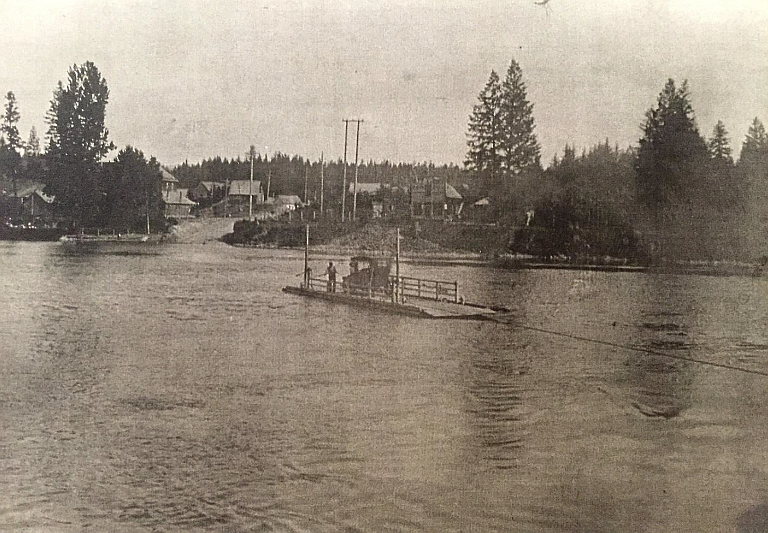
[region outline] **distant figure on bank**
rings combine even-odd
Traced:
[[[336,274],[337,272],[333,262],[329,262],[329,264],[326,273],[328,275],[328,279],[327,292],[336,292]]]

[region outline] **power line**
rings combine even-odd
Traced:
[[[735,366],[730,364],[714,362],[672,354],[662,352],[646,348],[597,339],[543,328],[524,324],[517,324],[510,322],[497,319],[490,319],[494,322],[532,331],[590,343],[652,355],[665,358],[708,366],[723,369],[736,371],[744,373],[768,377],[768,371],[764,371]]]

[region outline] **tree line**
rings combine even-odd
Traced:
[[[356,171],[360,182],[380,182],[405,191],[415,180],[442,178],[451,184],[470,184],[468,199],[489,197],[486,220],[522,228],[515,240],[518,250],[543,250],[549,255],[608,252],[637,255],[639,244],[631,237],[640,232],[661,248],[675,245],[667,236],[675,233],[681,242],[712,253],[728,253],[723,241],[750,247],[759,246],[768,226],[768,137],[761,121],[755,117],[745,137],[737,160],[725,125],[719,120],[708,139],[699,132],[687,82],[666,81],[654,105],[645,114],[636,146],[621,148],[606,140],[577,154],[575,147],[567,145],[544,169],[541,161],[533,111],[520,65],[512,59],[503,79],[492,70],[469,115],[465,166],[363,161],[357,169],[349,162],[346,167],[347,183],[352,184]],[[24,143],[18,129],[20,114],[14,93],[8,91],[0,126],[0,174],[8,178],[13,194],[20,179],[41,179],[59,207],[75,226],[93,225],[144,228],[148,215],[154,228],[163,227],[159,163],[131,146],[123,148],[111,162],[103,161],[114,148],[104,123],[110,90],[95,64],[89,62],[69,68],[67,79],[56,86],[46,117],[45,153],[34,127]],[[253,161],[254,176],[271,195],[294,194],[306,200],[319,202],[321,171],[324,176],[324,199],[328,209],[339,209],[345,165],[341,160],[321,161],[278,153],[258,155]],[[224,159],[216,157],[197,163],[184,163],[171,170],[185,187],[191,188],[201,181],[225,182],[250,177],[251,161],[246,158]]]
[[[48,126],[45,142],[45,152],[41,154],[40,143],[35,127],[31,129],[28,142],[22,142],[18,130],[20,112],[13,92],[7,92],[0,141],[0,173],[11,180],[11,195],[16,196],[19,182],[45,182],[45,192],[54,198],[55,208],[62,213],[73,228],[88,226],[111,228],[121,231],[146,229],[148,225],[157,230],[165,228],[160,179],[160,164],[153,158],[147,158],[141,151],[129,146],[120,150],[112,161],[104,161],[108,153],[115,149],[105,125],[106,109],[109,99],[107,82],[92,61],[79,65],[73,65],[68,71],[66,83],[59,81],[54,91],[45,120]]]
[[[284,195],[298,195],[303,201],[306,182],[307,200],[316,203],[320,200],[321,166],[325,205],[331,208],[340,205],[344,170],[344,160],[311,160],[303,157],[277,152],[273,154],[257,154],[254,158],[254,180],[260,181],[265,194],[269,182],[269,196]],[[436,177],[444,179],[451,183],[459,183],[469,178],[467,171],[456,165],[436,165],[432,163],[395,163],[388,161],[376,162],[371,160],[358,163],[357,173],[359,183],[378,183],[406,190],[412,182]],[[228,158],[215,157],[193,164],[186,162],[171,169],[183,188],[192,188],[203,180],[224,183],[234,180],[248,180],[250,176],[251,160],[246,158]],[[355,169],[354,164],[347,162],[347,189],[354,183]]]
[[[481,180],[483,190],[494,198],[492,219],[523,227],[516,237],[515,249],[546,255],[584,255],[605,253],[637,256],[645,252],[635,237],[641,233],[660,256],[703,255],[711,258],[752,255],[755,247],[768,246],[768,139],[762,122],[756,117],[746,134],[738,161],[734,160],[728,131],[722,121],[717,122],[709,139],[702,136],[697,125],[687,81],[679,85],[670,78],[660,92],[655,105],[646,112],[637,146],[622,149],[607,140],[577,154],[575,147],[566,145],[545,170],[541,167],[532,104],[527,99],[526,88],[518,62],[512,61],[503,82],[493,70],[469,117],[466,168]]]

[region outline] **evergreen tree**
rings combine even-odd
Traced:
[[[756,170],[768,171],[766,167],[768,164],[768,135],[761,121],[756,117],[751,124],[742,147],[739,163],[741,165]]]
[[[501,151],[503,155],[502,162],[502,170],[507,175],[517,175],[526,170],[540,168],[540,148],[534,130],[533,105],[527,100],[526,87],[522,77],[522,72],[518,63],[512,59],[501,87],[500,117],[502,122]]]
[[[40,143],[39,138],[37,134],[36,127],[32,126],[26,146],[25,154],[31,156],[36,156],[40,155]]]
[[[20,152],[23,146],[19,133],[17,125],[20,119],[16,98],[13,92],[9,91],[6,95],[6,103],[0,126],[0,132],[2,133],[0,147],[0,174],[4,174],[12,179],[12,186],[14,197],[17,193],[17,183],[21,170],[21,159]]]
[[[731,164],[733,161],[731,155],[731,148],[729,142],[728,133],[722,121],[718,120],[718,121],[713,130],[712,137],[709,142],[709,150],[711,158],[721,162]]]
[[[6,95],[6,103],[1,128],[7,145],[18,153],[24,147],[20,137],[17,125],[20,119],[16,98],[13,92],[9,91]]]
[[[686,80],[677,88],[673,79],[669,79],[659,96],[656,107],[648,110],[643,128],[644,135],[640,140],[635,164],[637,189],[640,199],[649,207],[658,207],[686,199],[699,185],[694,178],[707,160],[708,152],[706,141],[701,137],[695,122]]]
[[[762,204],[768,196],[768,136],[762,122],[756,117],[751,124],[743,144],[738,165],[738,174],[746,187],[750,192],[753,202]]]
[[[162,203],[160,166],[154,157],[148,160],[140,150],[128,146],[118,152],[114,162],[106,164],[104,180],[104,200],[102,222],[118,231],[145,231],[147,224],[147,217],[149,217],[151,229],[162,229],[164,225]]]
[[[712,136],[708,143],[710,159],[706,175],[706,190],[702,191],[705,200],[713,207],[720,211],[728,211],[729,207],[740,204],[744,196],[745,191],[740,182],[735,179],[733,161],[728,133],[722,121],[718,120],[713,130]]]
[[[103,196],[101,182],[101,159],[114,147],[108,140],[108,131],[105,125],[105,113],[109,92],[106,81],[92,61],[79,65],[70,68],[66,87],[60,81],[54,94],[47,117],[48,128],[48,146],[46,157],[50,174],[48,182],[49,193],[55,196],[57,204],[71,216],[77,225],[97,221]]]
[[[488,81],[478,98],[478,102],[473,108],[469,121],[468,144],[469,150],[467,155],[466,166],[478,175],[483,183],[483,188],[486,193],[499,175],[503,158],[502,153],[503,125],[501,108],[502,102],[502,93],[499,76],[492,70]]]

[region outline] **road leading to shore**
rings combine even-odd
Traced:
[[[173,242],[184,244],[202,244],[213,241],[217,241],[225,234],[232,232],[233,226],[236,219],[230,218],[201,218],[197,219],[182,220],[172,231]]]

